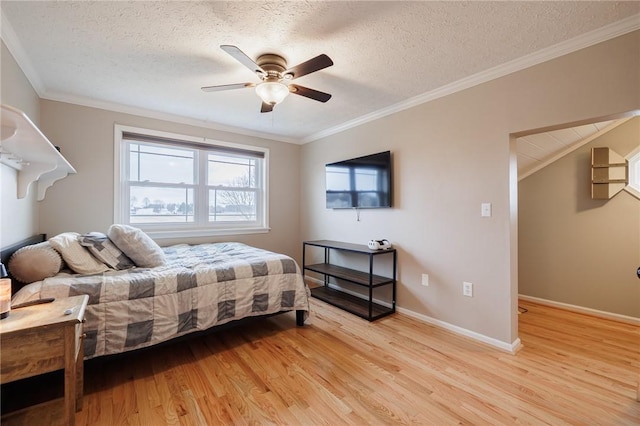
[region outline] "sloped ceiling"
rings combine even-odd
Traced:
[[[605,132],[616,124],[617,120],[609,120],[596,123],[567,128],[534,134],[522,137],[517,139],[518,177],[522,179],[537,171],[561,157],[574,150],[591,140],[594,136],[598,136],[601,132]]]
[[[388,2],[350,1],[170,2],[142,1],[1,1],[2,38],[41,97],[155,117],[297,143],[303,143],[558,56],[616,36],[640,28],[640,2],[563,1],[523,2],[392,1]],[[218,47],[222,44],[236,45],[252,58],[268,52],[282,55],[292,66],[325,52],[336,65],[301,78],[295,83],[333,94],[326,105],[300,96],[290,96],[271,113],[261,115],[259,99],[251,88],[208,94],[199,89],[203,86],[257,81],[256,76]]]

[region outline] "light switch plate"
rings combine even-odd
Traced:
[[[492,213],[492,208],[491,203],[482,203],[481,206],[481,216],[484,217],[491,217]]]
[[[425,273],[423,273],[422,276],[421,284],[424,286],[429,286],[429,275]]]
[[[469,282],[463,282],[463,296],[469,297],[473,297],[473,284]]]

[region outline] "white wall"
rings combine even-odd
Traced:
[[[231,239],[287,254],[295,258],[300,259],[299,232],[299,157],[300,147],[296,145],[202,128],[132,115],[48,100],[41,100],[41,128],[54,144],[60,146],[62,153],[78,172],[59,181],[47,191],[47,198],[41,203],[40,218],[40,229],[50,235],[68,231],[82,232],[98,231],[105,232],[113,222],[114,162],[114,125],[118,124],[144,128],[269,148],[270,152],[269,180],[270,184],[269,204],[271,229],[270,233],[214,238],[198,238],[175,240],[158,240],[162,246],[182,242],[227,241]]]
[[[0,249],[29,237],[39,232],[38,223],[38,206],[33,185],[24,199],[17,199],[17,171],[10,167],[0,164]],[[1,42],[0,61],[1,68],[0,87],[0,103],[12,106],[21,110],[38,126],[39,120],[39,98],[13,57],[3,42]]]
[[[399,250],[399,283],[397,301],[400,307],[510,345],[517,340],[517,235],[514,230],[517,219],[516,191],[510,197],[510,133],[632,110],[640,107],[639,64],[640,32],[635,32],[464,91],[418,106],[302,146],[302,238],[307,239],[329,239],[363,243],[372,238],[389,238]],[[324,199],[324,163],[389,149],[394,158],[394,209],[363,211],[358,223],[354,212],[326,210]],[[462,281],[474,283],[474,298],[462,297]],[[493,203],[493,217],[480,217],[481,202]],[[421,272],[430,274],[430,287],[420,286]]]

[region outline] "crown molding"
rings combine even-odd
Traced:
[[[288,138],[284,136],[249,130],[242,128],[224,125],[204,120],[132,106],[82,97],[66,95],[55,93],[46,93],[41,96],[41,99],[100,109],[115,112],[133,115],[175,123],[188,125],[252,137],[269,140],[293,144],[299,144],[298,140],[294,138]]]
[[[1,26],[0,36],[8,49],[23,72],[38,96],[41,97],[44,92],[44,86],[41,79],[35,70],[16,34],[13,28],[4,14],[0,13],[0,28]]]
[[[629,17],[592,31],[522,57],[459,80],[441,87],[382,109],[308,136],[302,139],[301,143],[308,143],[361,125],[384,117],[452,94],[490,81],[588,47],[640,29],[640,14],[636,14]]]

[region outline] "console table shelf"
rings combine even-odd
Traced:
[[[368,300],[328,287],[322,286],[312,289],[312,296],[316,298],[362,318],[368,319],[369,313],[369,304]],[[395,312],[391,308],[373,302],[372,305],[372,317],[371,321]]]
[[[393,279],[375,275],[370,275],[369,273],[355,270],[348,268],[325,263],[319,263],[321,264],[307,265],[305,269],[329,276],[345,280],[358,285],[365,286],[371,285],[375,287],[392,283]],[[370,285],[370,278],[372,282]]]
[[[395,312],[396,286],[396,275],[397,253],[395,249],[381,250],[371,250],[367,246],[328,240],[318,240],[303,242],[303,274],[308,271],[322,275],[324,285],[311,289],[312,296],[370,321],[377,319]],[[348,252],[368,256],[368,272],[358,270],[331,263],[331,251],[338,252]],[[393,264],[392,278],[374,274],[374,258],[383,255],[392,255]],[[337,288],[331,279],[344,281],[368,289],[368,295],[359,297]],[[318,247],[324,250],[324,262],[307,265],[306,260],[308,247]],[[373,301],[373,290],[378,288],[391,286],[391,301],[383,304]]]

